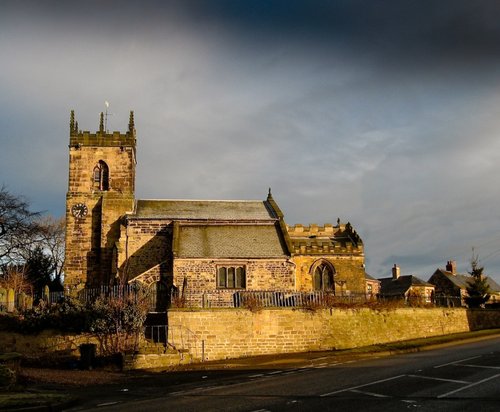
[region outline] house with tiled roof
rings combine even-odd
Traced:
[[[70,118],[69,173],[66,214],[66,249],[65,284],[70,287],[95,286],[138,282],[148,285],[157,284],[164,293],[176,291],[198,302],[212,294],[220,304],[231,303],[235,293],[242,291],[326,291],[340,295],[365,294],[364,248],[362,240],[350,223],[297,225],[288,225],[270,190],[265,200],[201,200],[135,199],[136,135],[133,113],[131,111],[128,131],[124,133],[105,131],[102,115],[99,130],[95,133],[79,130],[73,111]]]
[[[465,299],[467,295],[467,288],[469,284],[473,279],[471,275],[457,273],[456,261],[448,261],[445,268],[446,269],[438,268],[429,279],[429,283],[435,285],[436,293],[436,303],[443,306],[453,307],[454,306],[466,306]],[[491,291],[489,303],[495,303],[500,302],[500,286],[491,277],[485,276],[486,280]]]
[[[395,264],[392,269],[392,277],[380,278],[380,288],[379,297],[386,299],[402,299],[407,300],[416,299],[426,303],[432,303],[434,292],[434,285],[426,282],[414,275],[401,275],[400,271],[400,267]]]
[[[380,292],[380,288],[381,282],[372,276],[367,273],[365,273],[365,293],[368,298],[378,296]]]

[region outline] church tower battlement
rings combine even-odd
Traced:
[[[78,123],[75,118],[75,114],[72,109],[70,116],[70,147],[79,145],[92,146],[128,146],[136,148],[136,134],[133,110],[130,113],[128,128],[127,132],[123,133],[118,131],[114,131],[111,133],[104,129],[104,113],[100,112],[100,121],[99,130],[95,133],[91,133],[88,131],[82,131],[78,129]]]
[[[134,119],[134,112],[130,112],[128,130],[124,133],[116,131],[111,132],[105,131],[104,114],[100,114],[99,130],[94,133],[79,130],[74,111],[70,111],[69,174],[66,204],[66,243],[65,282],[67,286],[107,284],[113,281],[116,270],[113,263],[114,248],[120,233],[120,218],[127,212],[133,210],[135,187],[136,151],[136,135]]]

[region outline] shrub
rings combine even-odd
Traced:
[[[54,329],[62,332],[79,333],[85,332],[94,334],[100,340],[103,353],[112,354],[135,348],[137,344],[139,335],[142,330],[149,308],[149,292],[146,288],[137,287],[133,294],[121,294],[117,296],[101,296],[91,303],[83,304],[76,299],[65,298],[56,304],[50,305],[43,300],[32,309],[20,315],[1,316],[1,325],[4,330],[11,330],[25,334],[34,334],[46,329]]]
[[[100,297],[93,303],[89,312],[88,326],[88,330],[97,336],[101,344],[101,348],[104,352],[109,354],[118,353],[137,348],[138,338],[146,319],[149,308],[148,290],[144,288],[138,288],[134,294],[105,297]]]

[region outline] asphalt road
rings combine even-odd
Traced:
[[[90,399],[70,410],[131,411],[279,411],[337,410],[400,411],[414,409],[420,411],[500,411],[500,337],[492,339],[428,351],[387,357],[340,361],[334,356],[325,356],[305,361],[303,365],[260,370],[201,371],[169,373],[139,376],[130,381],[127,388],[120,386],[102,387],[102,391],[89,393]]]

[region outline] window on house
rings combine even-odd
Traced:
[[[93,173],[93,186],[95,190],[105,191],[109,190],[109,168],[105,162],[101,160],[94,168]]]
[[[245,288],[246,284],[245,266],[225,266],[223,267],[219,267],[217,273],[217,287],[220,289],[240,289]]]
[[[321,264],[314,270],[313,279],[314,290],[330,291],[334,290],[334,274],[333,270],[330,266],[325,263]]]

